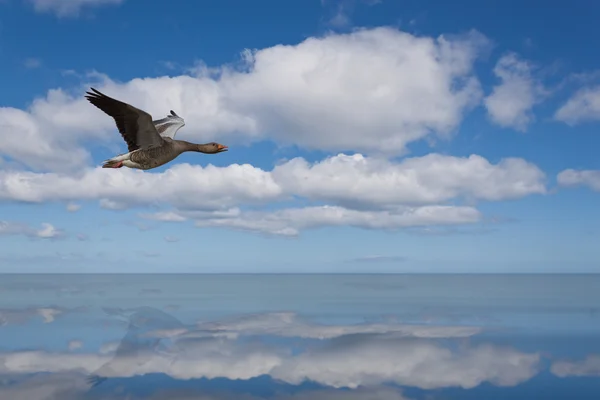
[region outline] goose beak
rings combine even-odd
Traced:
[[[223,152],[228,150],[228,146],[223,145],[219,144],[218,147],[218,152]]]

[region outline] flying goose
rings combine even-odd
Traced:
[[[153,121],[150,114],[131,105],[109,97],[91,87],[93,92],[87,92],[86,99],[92,104],[110,116],[115,120],[118,129],[128,146],[128,152],[106,160],[102,166],[104,168],[117,168],[126,167],[145,170],[156,168],[173,160],[184,152],[192,151],[208,154],[214,154],[229,150],[227,146],[214,142],[203,144],[197,144],[173,138],[180,128],[185,125],[184,121],[172,111],[170,116],[162,119]]]

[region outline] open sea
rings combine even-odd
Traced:
[[[460,400],[531,399],[600,400],[600,275],[449,275],[290,275],[126,274],[0,274],[0,400],[145,399],[160,400]]]

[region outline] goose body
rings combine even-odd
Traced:
[[[153,121],[150,114],[131,105],[109,97],[91,87],[91,92],[87,92],[86,99],[92,104],[114,119],[118,129],[128,146],[128,152],[104,161],[103,168],[120,168],[124,166],[130,168],[147,170],[159,167],[173,160],[183,153],[190,151],[208,154],[214,154],[229,150],[226,146],[216,143],[197,144],[175,139],[176,132],[185,125],[184,120],[171,110],[171,114],[165,118]]]

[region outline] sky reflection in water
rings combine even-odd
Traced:
[[[592,275],[276,275],[63,275],[4,275],[0,283],[0,399],[215,399],[328,399],[371,400],[432,399],[571,399],[595,399],[600,390],[600,277]]]

